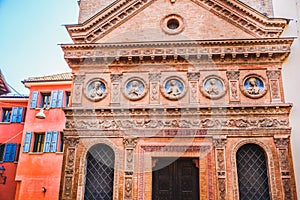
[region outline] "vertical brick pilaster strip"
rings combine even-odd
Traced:
[[[111,105],[119,105],[120,103],[121,84],[122,78],[122,74],[118,73],[114,74],[111,74]]]
[[[278,157],[279,159],[279,163],[281,175],[283,191],[284,195],[284,200],[289,200],[294,199],[292,189],[291,178],[290,165],[288,152],[289,144],[289,136],[274,136],[274,140],[277,150]]]
[[[215,149],[216,169],[218,194],[217,197],[218,200],[226,200],[227,198],[226,173],[226,156],[225,151],[226,143],[227,141],[226,136],[220,136],[218,137],[214,137],[213,140],[213,144]]]
[[[159,104],[160,102],[159,93],[160,95],[159,91],[161,75],[161,73],[149,73],[150,89],[150,96],[149,94],[150,100],[150,104]]]
[[[230,103],[236,103],[240,101],[240,97],[239,80],[239,71],[235,71],[231,70],[232,71],[227,71],[226,74],[228,79],[229,87],[229,97]]]
[[[280,70],[268,70],[267,73],[267,77],[268,75],[270,89],[271,97],[271,102],[274,103],[278,103],[282,102],[281,97],[279,81],[280,75],[281,75]]]
[[[189,88],[190,88],[189,93],[190,95],[189,94],[190,103],[195,103],[195,104],[199,103],[199,82],[200,72],[188,72],[187,74],[189,82]]]
[[[74,83],[72,99],[72,106],[80,106],[81,104],[82,98],[83,82],[84,84],[85,75],[74,75]]]
[[[133,198],[133,180],[134,162],[134,150],[136,146],[137,140],[136,138],[124,138],[123,142],[125,147],[125,156],[124,154],[125,160],[125,173],[124,196],[124,200],[132,200]]]
[[[61,199],[67,200],[76,198],[73,195],[73,193],[74,187],[78,187],[76,186],[74,186],[74,177],[76,161],[76,157],[77,147],[79,142],[79,138],[77,137],[67,137],[65,138],[66,142],[66,160],[64,173],[63,192],[63,198]]]

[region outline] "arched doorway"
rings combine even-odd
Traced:
[[[106,200],[113,200],[113,193],[114,171],[115,155],[113,150],[108,146],[104,144],[98,144],[91,147],[87,154],[86,159],[87,160],[85,188],[84,199],[87,200],[93,200],[97,199]]]

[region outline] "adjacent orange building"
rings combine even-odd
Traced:
[[[0,99],[0,137],[0,200],[9,200],[14,199],[17,184],[15,178],[17,168],[22,135],[26,110],[28,99],[28,97],[20,96],[1,96]]]
[[[29,78],[23,81],[25,87],[30,88],[30,95],[22,139],[22,145],[20,153],[19,164],[16,175],[17,187],[15,199],[29,200],[40,199],[58,199],[63,155],[63,142],[64,138],[63,131],[65,124],[65,116],[62,110],[63,107],[68,107],[69,103],[71,86],[71,73],[64,73],[55,75],[33,78]]]

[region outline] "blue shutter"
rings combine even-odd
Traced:
[[[29,152],[30,150],[30,146],[31,142],[32,132],[26,132],[25,138],[24,141],[23,152]]]
[[[19,107],[18,110],[17,114],[17,118],[16,122],[22,122],[23,117],[23,113],[24,109],[23,107]]]
[[[56,104],[57,108],[61,108],[63,103],[64,90],[63,92],[63,90],[59,90],[58,93],[57,97],[58,95],[57,100],[57,106]]]
[[[52,132],[51,142],[50,151],[51,152],[56,152],[57,148],[58,134],[60,132]]]
[[[17,122],[18,108],[17,107],[13,107],[12,109],[12,113],[11,122]]]
[[[57,106],[57,98],[58,92],[56,89],[54,92],[53,90],[51,96],[51,100],[50,107],[52,108],[56,108]]]
[[[34,91],[33,90],[30,104],[30,108],[36,108],[37,104],[38,96],[38,91]]]
[[[46,132],[46,136],[44,148],[44,152],[50,152],[51,138],[52,135],[50,134],[53,132]]]
[[[14,162],[14,159],[15,157],[17,144],[13,143],[10,143],[6,144],[6,145],[4,157],[4,160],[2,161],[7,162]]]

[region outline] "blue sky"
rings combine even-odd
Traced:
[[[24,87],[21,81],[29,77],[41,76],[69,71],[70,70],[63,58],[63,52],[58,44],[67,43],[71,42],[70,38],[63,24],[72,24],[77,23],[78,13],[78,9],[77,0],[0,0],[0,67],[5,77],[6,81],[20,93],[28,93],[28,89]]]

